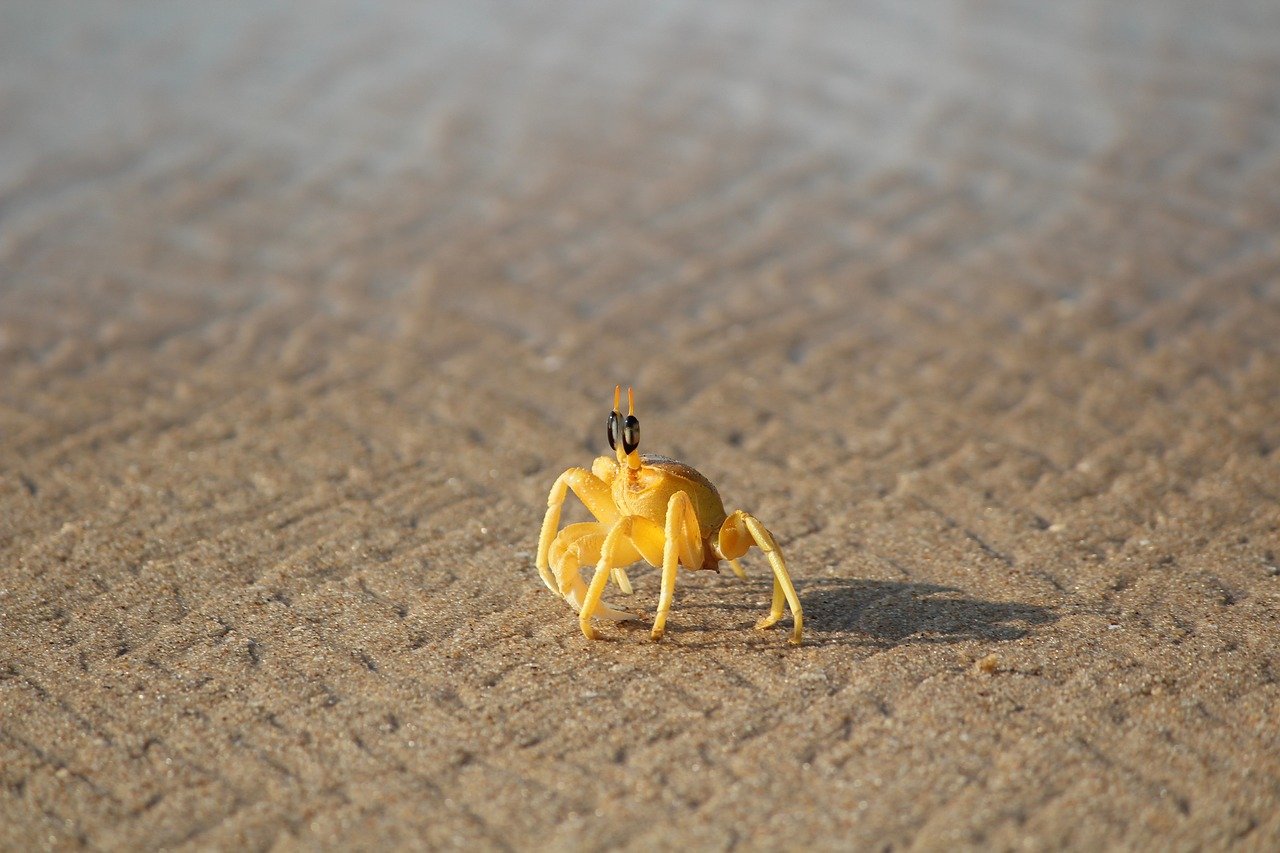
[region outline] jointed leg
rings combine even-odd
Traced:
[[[599,548],[609,528],[599,522],[583,522],[568,525],[561,529],[553,541],[548,556],[549,568],[556,582],[559,594],[567,596],[572,585],[572,581],[576,574],[576,565],[571,559],[568,566],[572,574],[565,571],[567,554],[572,550],[575,559],[581,560],[584,553],[591,553],[585,560],[593,564],[599,555]],[[594,544],[588,541],[592,538],[599,539]]]
[[[561,594],[576,612],[581,612],[587,591],[587,585],[583,582],[580,572],[581,564],[596,564],[608,529],[599,522],[585,522],[566,526],[557,536],[550,550],[550,567],[558,583]],[[640,618],[634,614],[600,605],[594,616],[616,621]]]
[[[619,515],[614,505],[608,485],[590,471],[583,468],[570,468],[557,478],[549,492],[546,512],[540,534],[536,565],[542,579],[549,589],[559,594],[556,583],[549,570],[548,555],[553,540],[556,535],[562,508],[569,489],[573,491],[597,520],[607,525],[615,524]]]
[[[770,611],[768,615],[758,620],[755,627],[759,629],[766,629],[771,627],[779,621],[785,612],[786,600],[784,589],[775,576],[773,587],[773,594]]]
[[[615,460],[608,456],[599,456],[593,462],[591,470],[593,475],[605,483],[606,487],[610,487],[617,472],[617,466]],[[617,583],[622,593],[626,595],[632,595],[634,591],[624,567],[614,567],[612,571],[613,580]]]
[[[774,574],[774,593],[769,615],[758,622],[757,628],[767,628],[776,623],[783,615],[783,602],[789,605],[793,616],[793,630],[789,642],[799,644],[802,638],[803,624],[802,609],[781,552],[769,531],[754,517],[742,511],[735,511],[725,522],[721,529],[718,543],[721,556],[731,560],[741,556],[753,544],[765,552]]]
[[[662,529],[647,519],[637,516],[627,516],[621,518],[608,532],[601,546],[599,560],[590,585],[585,594],[580,613],[580,626],[586,639],[595,639],[596,635],[591,625],[591,618],[599,614],[601,598],[612,568],[627,565],[642,557],[656,566],[661,559],[662,547]]]
[[[701,535],[696,515],[688,495],[681,491],[673,494],[668,504],[666,515],[661,585],[659,602],[651,633],[651,639],[655,641],[662,639],[673,596],[679,562],[683,561],[686,566],[695,567],[700,566],[703,560]]]

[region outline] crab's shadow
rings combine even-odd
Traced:
[[[805,645],[856,645],[886,648],[905,644],[956,643],[971,641],[1009,641],[1027,636],[1035,627],[1055,622],[1059,618],[1052,607],[1012,601],[986,600],[970,596],[957,587],[928,583],[857,579],[819,578],[796,584],[805,615]],[[690,607],[758,612],[761,605],[743,603],[742,597],[767,602],[772,588],[768,581],[751,579],[735,602],[690,602]],[[785,618],[777,630],[786,630],[790,620]]]
[[[1058,617],[1053,608],[1020,602],[987,600],[968,596],[960,588],[928,583],[846,579],[814,579],[804,585],[801,596],[805,612],[806,633],[812,633],[819,642],[824,635],[835,637],[861,636],[886,645],[914,642],[952,643],[975,640],[1015,640],[1028,635],[1033,627],[1054,622]]]

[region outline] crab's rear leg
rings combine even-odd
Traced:
[[[763,551],[768,559],[774,575],[773,597],[769,615],[758,621],[756,628],[767,628],[777,623],[784,613],[784,604],[789,605],[793,616],[793,630],[789,641],[797,645],[802,641],[803,623],[802,608],[781,552],[771,534],[757,519],[738,509],[724,521],[719,534],[718,546],[721,556],[731,561],[741,556],[754,544]]]

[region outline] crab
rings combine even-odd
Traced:
[[[747,577],[738,561],[752,546],[760,548],[768,559],[774,578],[771,610],[755,624],[758,629],[772,628],[784,615],[784,606],[789,606],[793,622],[790,643],[800,644],[803,630],[803,611],[781,551],[769,530],[753,516],[739,509],[727,514],[715,485],[689,465],[660,455],[639,453],[639,427],[632,388],[627,388],[628,414],[624,419],[619,410],[621,389],[618,385],[607,423],[607,438],[615,457],[597,456],[590,469],[570,467],[552,485],[539,538],[536,565],[543,583],[578,611],[580,629],[588,640],[597,639],[592,618],[615,621],[640,619],[638,615],[606,606],[601,599],[611,576],[624,594],[633,594],[626,567],[642,559],[662,571],[659,601],[651,632],[654,642],[662,638],[673,597],[678,568],[719,571],[720,560],[727,561],[738,578]],[[596,520],[558,527],[562,510],[571,489]],[[595,563],[595,570],[589,586],[581,579],[580,566]]]

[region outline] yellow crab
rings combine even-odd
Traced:
[[[591,623],[593,616],[618,621],[640,617],[602,605],[601,598],[610,575],[626,595],[633,592],[624,567],[641,559],[662,570],[659,602],[650,637],[656,641],[662,637],[671,605],[678,568],[719,570],[719,560],[727,560],[738,577],[746,578],[737,560],[754,544],[766,554],[774,574],[773,597],[769,614],[758,621],[756,628],[769,628],[780,620],[788,604],[794,620],[790,643],[801,643],[803,626],[802,609],[782,555],[770,532],[754,517],[740,510],[727,515],[716,487],[694,468],[667,457],[638,453],[639,429],[632,390],[628,389],[628,414],[624,420],[619,411],[621,386],[617,386],[607,424],[609,444],[617,457],[597,456],[590,470],[578,467],[567,469],[553,484],[540,534],[536,566],[545,585],[579,612],[581,630],[588,639],[597,638]],[[557,532],[563,504],[571,488],[597,521],[571,524]],[[581,580],[580,565],[593,562],[597,565],[589,587]]]

